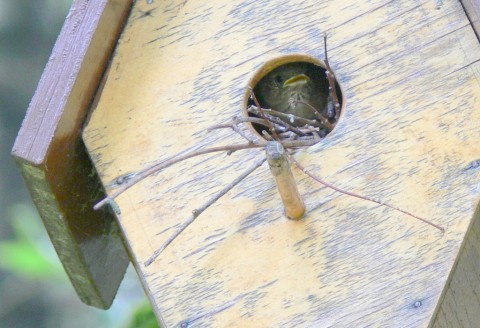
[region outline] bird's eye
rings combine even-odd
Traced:
[[[281,83],[283,82],[283,78],[279,75],[276,75],[274,78],[277,83]]]

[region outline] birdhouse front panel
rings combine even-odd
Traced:
[[[153,172],[117,197],[113,203],[133,261],[162,325],[169,327],[426,327],[432,323],[477,207],[480,191],[475,162],[479,156],[480,113],[475,107],[480,97],[480,45],[459,1],[312,1],[207,1],[135,1],[83,136],[88,150],[110,195],[142,176],[151,165],[173,164]],[[266,157],[264,147],[248,147],[243,132],[263,141],[262,136],[248,124],[240,123],[241,133],[219,126],[247,116],[246,107],[253,104],[249,88],[276,68],[269,64],[297,58],[301,62],[319,60],[325,73],[324,32],[327,36],[328,61],[338,84],[341,106],[340,117],[329,119],[334,128],[312,146],[288,149],[292,157],[309,173],[342,190],[376,199],[379,204],[330,189],[305,173],[291,160],[293,174],[307,211],[301,220],[288,219],[267,163],[253,170],[252,165]],[[260,97],[273,107],[287,106],[293,96],[267,98],[275,83],[302,101],[301,88],[319,79],[314,89],[326,84],[324,98],[315,105],[327,112],[329,92],[326,77],[310,77],[308,69],[271,82]],[[247,176],[217,200],[217,196],[243,173]],[[183,227],[187,227],[175,239],[169,240]]]

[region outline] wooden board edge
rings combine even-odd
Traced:
[[[132,0],[104,0],[98,1],[74,0],[68,16],[52,51],[51,55],[33,96],[12,150],[12,154],[16,157],[24,159],[38,165],[44,162],[51,140],[59,133],[65,134],[74,133],[79,134],[78,128],[81,128],[93,97],[124,25],[131,7]],[[70,125],[65,126],[60,130],[60,125],[69,119]],[[81,99],[73,99],[75,95],[81,95]]]
[[[111,305],[129,262],[114,214],[108,210],[96,212],[92,210],[93,202],[104,194],[103,187],[81,139],[81,129],[88,113],[91,102],[100,82],[131,8],[132,0],[104,0],[98,1],[74,0],[71,8],[31,102],[12,150],[13,155],[20,169],[52,241],[78,295],[86,304],[105,309]]]
[[[468,18],[474,30],[476,35],[480,42],[480,0],[460,0]]]
[[[452,270],[445,288],[429,327],[438,328],[458,327],[467,328],[476,328],[480,320],[480,300],[477,295],[480,295],[480,202],[477,206],[472,222],[463,244],[459,252],[455,265]]]
[[[109,308],[112,303],[129,263],[129,259],[125,252],[122,241],[119,237],[117,221],[110,219],[114,216],[109,209],[96,213],[94,217],[88,217],[97,220],[102,227],[97,237],[90,234],[86,240],[79,240],[80,233],[73,227],[69,215],[55,196],[45,172],[42,167],[35,166],[30,163],[19,160],[17,164],[20,168],[22,174],[28,184],[28,188],[54,247],[71,282],[79,298],[86,304],[103,309]],[[91,247],[92,239],[98,251],[103,251],[97,257],[93,256]],[[107,270],[103,269],[105,264],[110,266]],[[77,200],[82,196],[78,195]]]

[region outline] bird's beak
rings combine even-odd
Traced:
[[[290,78],[284,82],[283,87],[284,88],[289,88],[291,87],[304,85],[310,81],[310,79],[307,75],[303,74],[299,74]]]

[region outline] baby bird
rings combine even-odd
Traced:
[[[295,62],[280,66],[268,73],[257,85],[255,89],[256,94],[262,107],[271,109],[288,114],[292,114],[298,116],[308,119],[315,119],[316,117],[311,108],[303,103],[307,103],[314,107],[323,114],[327,108],[328,84],[322,69],[312,64],[301,62]]]

